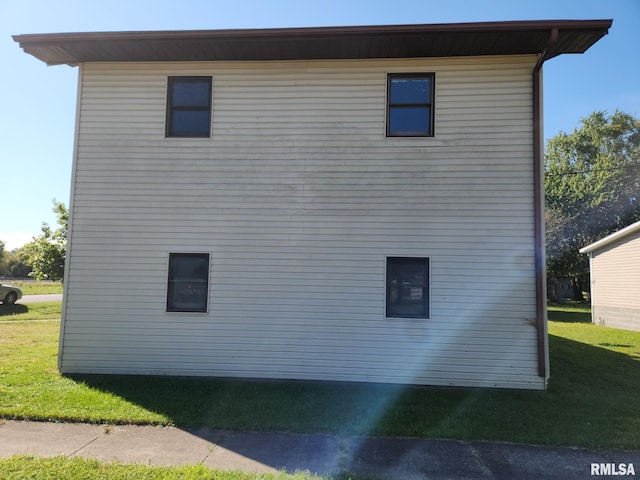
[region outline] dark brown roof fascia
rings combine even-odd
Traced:
[[[190,30],[142,31],[80,32],[35,34],[13,35],[14,41],[56,41],[79,40],[108,40],[113,39],[136,40],[143,39],[174,38],[245,37],[255,36],[262,37],[270,36],[323,35],[381,33],[414,33],[437,32],[462,32],[506,30],[549,30],[553,28],[564,28],[579,29],[610,28],[612,20],[539,20],[532,21],[477,22],[471,23],[421,24],[388,25],[370,26],[342,26],[285,28],[245,29]]]
[[[559,38],[554,51],[548,52],[548,58],[563,53],[582,53],[606,34],[611,25],[611,20],[547,20],[533,21],[365,26],[262,29],[167,31],[92,32],[16,35],[12,37],[24,50],[50,65],[65,63],[71,65],[87,62],[104,61],[186,61],[253,60],[430,57],[540,53],[548,41],[549,32],[553,29],[559,30]]]

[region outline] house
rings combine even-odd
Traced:
[[[580,253],[588,254],[590,259],[592,320],[593,323],[615,328],[640,331],[640,221],[581,249]]]
[[[139,374],[367,382],[544,389],[549,375],[545,305],[541,73],[543,61],[565,53],[583,53],[608,32],[611,20],[584,20],[282,29],[15,35],[22,49],[49,64],[79,66],[78,106],[59,368],[64,373]]]

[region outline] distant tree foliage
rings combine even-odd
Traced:
[[[64,204],[53,199],[54,206],[53,210],[57,217],[58,228],[54,230],[47,223],[43,223],[42,228],[42,233],[34,237],[33,241],[23,247],[23,254],[26,264],[32,267],[32,271],[28,274],[38,280],[59,280],[63,279],[65,262],[68,218],[68,210]]]
[[[4,242],[0,241],[0,277],[15,277],[22,278],[27,277],[31,271],[31,267],[25,264],[23,256],[22,248],[15,249],[11,251],[7,251]]]
[[[22,247],[9,252],[5,252],[5,255],[3,259],[0,263],[0,277],[26,278],[31,273],[32,269],[27,263],[26,265]]]
[[[550,279],[569,279],[573,285],[575,299],[581,299],[583,289],[587,288],[589,275],[587,256],[578,253],[579,249],[604,237],[640,219],[640,119],[617,110],[612,116],[604,112],[595,112],[581,120],[580,126],[570,134],[561,132],[547,143],[545,158],[546,237],[548,275]]]

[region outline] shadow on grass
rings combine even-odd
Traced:
[[[320,432],[338,435],[384,435],[506,441],[539,444],[572,445],[599,448],[640,448],[640,410],[636,395],[640,387],[640,363],[629,356],[560,337],[550,336],[551,376],[549,391],[438,388],[390,385],[295,381],[254,381],[135,376],[81,375],[73,378],[99,390],[110,392],[152,411],[164,414],[177,426],[190,429],[197,427],[226,430],[281,431],[307,433]]]
[[[554,321],[566,323],[591,323],[592,320],[590,312],[583,312],[567,310],[558,310],[551,307],[548,311],[548,318],[550,321]]]
[[[28,306],[20,304],[6,305],[0,303],[0,317],[10,316],[13,315],[27,313],[29,310]]]
[[[93,388],[110,392],[152,411],[165,415],[177,426],[188,428],[199,427],[234,430],[308,432],[326,432],[340,434],[365,433],[372,427],[369,423],[370,417],[381,412],[386,402],[399,396],[406,387],[390,385],[303,381],[253,380],[111,375],[73,375],[75,381],[81,381]]]

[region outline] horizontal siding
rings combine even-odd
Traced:
[[[614,307],[598,305],[593,305],[592,311],[593,323],[613,328],[636,331],[640,331],[640,308],[636,308]]]
[[[68,282],[61,367],[66,372],[138,373],[391,382],[423,384],[544,388],[544,380],[537,375],[533,241],[531,73],[535,56],[452,59],[201,63],[91,64],[83,66]],[[435,134],[433,138],[384,138],[387,72],[436,72]],[[213,79],[212,137],[205,139],[164,138],[166,84],[168,75],[211,75]],[[385,259],[387,255],[426,256],[431,259],[431,315],[429,320],[385,319]],[[209,308],[206,314],[165,313],[168,252],[210,252],[211,258]]]
[[[591,282],[593,313],[594,322],[615,328],[634,330],[640,330],[640,231],[617,241],[606,247],[595,251],[592,255],[591,268]]]

